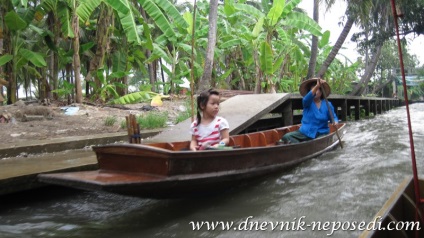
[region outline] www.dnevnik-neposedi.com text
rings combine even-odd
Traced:
[[[420,230],[421,228],[419,222],[390,222],[385,226],[382,225],[382,218],[378,217],[373,221],[369,222],[347,221],[318,221],[306,222],[305,220],[306,216],[302,216],[298,218],[295,218],[291,221],[255,221],[252,216],[250,216],[238,223],[231,221],[223,222],[225,221],[190,221],[189,224],[193,230],[204,230],[213,231],[215,230],[228,231],[232,230],[237,231],[263,231],[267,230],[276,231],[303,231],[307,230],[318,231],[328,231],[327,236],[331,236],[337,231],[352,231],[357,230],[361,231],[368,230]]]

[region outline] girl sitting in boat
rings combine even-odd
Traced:
[[[226,146],[229,142],[229,125],[226,119],[217,115],[219,111],[220,97],[219,92],[213,89],[209,89],[200,93],[200,94],[197,98],[197,119],[193,121],[190,127],[190,132],[192,135],[190,146],[190,150],[194,151],[199,150],[207,149],[209,147],[216,147],[220,145]]]
[[[330,111],[325,101],[323,102],[324,95],[321,91],[321,84],[327,96],[332,92],[327,82],[322,79],[310,79],[303,82],[300,86],[300,93],[303,97],[302,101],[303,107],[303,114],[301,122],[301,126],[299,130],[285,134],[282,138],[282,142],[286,144],[297,143],[314,139],[320,136],[328,134],[330,131],[328,124],[329,121],[332,121],[329,111],[333,114],[334,124],[338,124],[338,118],[331,103],[329,101]]]

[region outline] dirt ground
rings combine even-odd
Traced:
[[[162,106],[158,107],[151,107],[149,103],[134,104],[116,107],[101,105],[96,105],[89,103],[65,105],[63,102],[30,102],[32,103],[20,101],[12,105],[0,106],[0,144],[12,146],[17,143],[23,143],[30,140],[42,140],[58,138],[70,136],[80,136],[98,134],[121,132],[126,133],[126,129],[121,127],[121,122],[125,121],[125,117],[131,113],[137,115],[142,115],[152,110],[161,112],[168,111],[169,123],[173,123],[178,115],[186,109],[186,99],[182,98],[172,98],[169,100],[164,100]],[[116,117],[116,122],[111,126],[105,125],[108,118]],[[76,112],[71,113],[72,109]],[[67,115],[69,113],[73,115]]]

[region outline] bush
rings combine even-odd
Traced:
[[[149,112],[148,114],[137,117],[137,122],[140,126],[141,129],[147,129],[162,128],[166,127],[166,123],[168,120],[168,113],[166,112]]]
[[[110,116],[106,118],[105,121],[104,125],[107,126],[112,126],[117,122],[117,118],[114,116]]]

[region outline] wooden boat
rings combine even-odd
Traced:
[[[62,185],[89,190],[97,190],[132,196],[152,198],[171,198],[191,196],[198,193],[215,191],[235,185],[241,181],[254,178],[292,167],[306,160],[317,156],[338,145],[339,141],[334,126],[330,126],[330,134],[323,136],[311,141],[289,145],[278,144],[279,140],[285,133],[299,129],[299,125],[233,136],[230,137],[230,149],[194,151],[181,150],[189,147],[189,141],[169,143],[133,144],[116,144],[101,146],[97,146],[93,148],[97,156],[99,170],[92,171],[46,174],[39,175],[39,180],[46,183]],[[339,135],[344,135],[345,125],[341,123],[337,125]]]
[[[358,237],[363,238],[377,238],[406,237],[424,237],[424,230],[421,222],[424,216],[419,209],[418,211],[418,221],[416,221],[416,202],[414,188],[414,181],[412,177],[408,177],[397,188],[393,194],[389,198],[380,210],[375,216],[374,219],[376,226],[369,230],[366,230]],[[422,197],[424,194],[424,180],[418,180]],[[419,224],[419,228],[418,233],[413,227],[417,228]],[[395,229],[397,223],[401,229]]]

